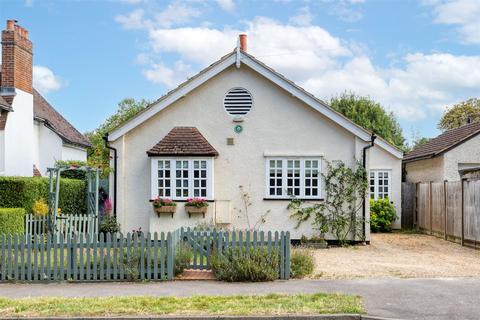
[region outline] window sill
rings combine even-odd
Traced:
[[[170,199],[174,202],[179,203],[185,203],[189,201],[185,200],[179,200],[168,198]],[[206,200],[206,202],[210,202],[211,203],[215,202],[215,200],[209,199],[211,200]],[[155,200],[151,199],[150,198],[149,202],[153,202]]]
[[[266,197],[262,199],[265,201],[290,201],[294,199],[298,200],[307,201],[324,201],[324,199],[322,198],[289,198],[291,197],[283,198],[270,198]]]

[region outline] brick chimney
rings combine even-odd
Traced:
[[[245,34],[240,34],[239,37],[240,44],[240,48],[243,52],[247,52],[247,35]]]
[[[28,38],[28,31],[19,25],[16,20],[7,20],[6,29],[2,31],[2,37],[1,41],[2,47],[2,65],[1,70],[0,93],[4,97],[15,94],[14,88],[33,94],[32,77],[33,60],[32,43]]]

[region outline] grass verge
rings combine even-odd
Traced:
[[[119,297],[97,298],[58,298],[54,297],[42,298],[28,298],[16,299],[0,298],[0,316],[5,317],[18,317],[89,316],[122,316],[133,315],[138,316],[151,315],[273,315],[306,314],[364,313],[362,298],[358,296],[335,294],[317,293],[316,294],[288,295],[273,294],[257,296],[198,296],[182,298],[172,297]]]

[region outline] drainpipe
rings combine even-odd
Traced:
[[[365,174],[367,173],[366,169],[366,160],[367,150],[374,146],[375,144],[375,139],[378,137],[372,131],[371,137],[370,144],[364,147],[363,150],[363,167],[365,170]],[[366,201],[364,196],[362,203],[362,215],[364,224],[363,227],[363,235],[365,238],[366,234],[366,220],[365,222],[366,216]],[[366,178],[368,179],[368,175]]]
[[[114,166],[113,170],[114,178],[114,193],[113,214],[116,219],[117,215],[117,149],[113,147],[110,146],[108,142],[108,132],[103,138],[105,145],[106,148],[113,151],[114,155]]]

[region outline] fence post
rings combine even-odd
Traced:
[[[285,249],[285,278],[287,281],[290,277],[290,252],[291,248],[290,237],[290,232],[288,231],[286,232]]]
[[[167,279],[169,280],[173,280],[174,276],[174,264],[173,262],[174,256],[173,252],[174,248],[171,232],[168,232],[167,235]]]
[[[418,195],[420,183],[418,182],[416,183],[415,184],[415,192],[414,217],[414,227],[417,231],[419,230],[418,217]]]
[[[448,206],[447,205],[447,201],[448,197],[447,196],[447,180],[444,180],[444,240],[447,240],[447,210]]]
[[[433,213],[432,206],[432,181],[430,181],[429,184],[429,221],[430,235],[434,234],[433,233],[432,226],[432,211]]]
[[[465,223],[464,218],[464,207],[465,203],[464,198],[464,185],[465,179],[462,178],[461,181],[461,220],[461,245],[464,246],[464,227]]]

